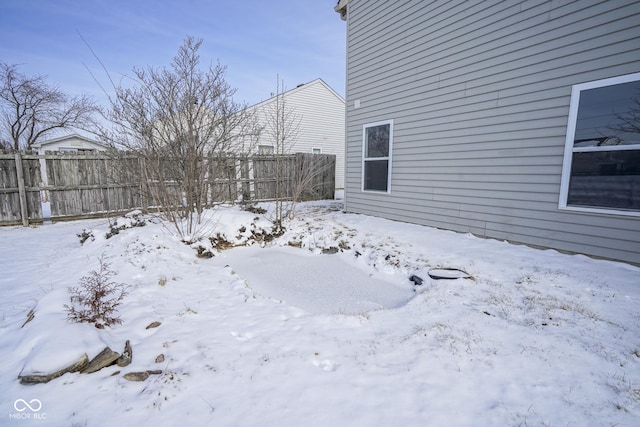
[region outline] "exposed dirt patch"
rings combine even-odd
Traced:
[[[256,214],[264,214],[268,211],[266,209],[259,207],[254,206],[250,205],[252,206],[248,206],[243,210]]]
[[[235,246],[233,243],[228,240],[224,236],[219,233],[216,234],[216,235],[209,238],[210,244],[211,242],[212,247],[218,250],[224,250],[232,248]]]

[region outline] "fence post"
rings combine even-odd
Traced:
[[[149,203],[148,199],[149,191],[148,185],[149,185],[147,177],[145,160],[141,155],[136,158],[137,167],[138,165],[139,175],[138,173],[139,180],[140,202],[143,212],[148,213],[149,211]]]
[[[28,216],[28,212],[26,192],[25,186],[24,173],[22,165],[22,160],[20,152],[16,152],[15,155],[16,170],[18,186],[19,193],[20,207],[21,217],[23,226],[27,227],[29,225]]]

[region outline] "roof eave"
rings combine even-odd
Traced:
[[[350,0],[339,0],[334,9],[337,13],[341,13],[340,14],[341,19],[346,21],[347,17],[347,8],[349,1]]]

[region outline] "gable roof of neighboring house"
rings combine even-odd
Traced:
[[[108,149],[108,146],[104,144],[79,134],[74,133],[46,140],[33,144],[33,148],[42,151],[46,151],[48,146],[59,146],[68,141],[69,143],[69,148],[86,148],[86,146],[100,150],[100,149],[104,150]]]
[[[283,96],[287,96],[298,92],[303,91],[314,85],[319,84],[323,86],[331,93],[342,102],[345,103],[344,98],[340,95],[319,77],[311,82],[300,84],[294,88],[286,91],[281,94]],[[257,108],[269,103],[276,98],[276,95],[272,95],[271,97],[249,107],[250,109]]]

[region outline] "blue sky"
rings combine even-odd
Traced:
[[[88,42],[115,80],[130,74],[133,67],[168,66],[187,34],[205,40],[199,52],[204,65],[218,61],[227,67],[227,81],[237,89],[236,100],[253,104],[265,99],[276,89],[276,75],[280,75],[287,89],[320,77],[343,97],[345,80],[345,44],[346,24],[333,9],[336,0],[127,0],[0,0],[0,61],[18,65],[23,74],[46,74],[50,83],[56,83],[69,94],[88,93],[100,101],[103,96],[89,69],[102,84],[108,83],[105,74],[78,33]]]

